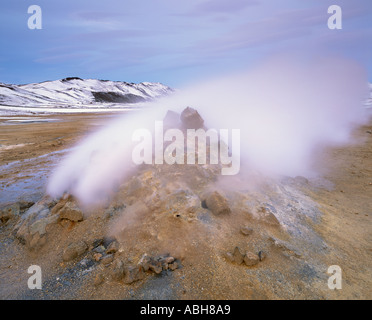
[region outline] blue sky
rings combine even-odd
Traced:
[[[1,0],[0,8],[0,82],[11,83],[27,83],[58,79],[70,76],[137,82],[146,81],[161,82],[177,88],[194,80],[252,67],[267,57],[279,53],[297,52],[309,55],[322,53],[349,58],[358,62],[366,71],[368,79],[372,83],[372,0],[229,0],[192,0],[186,1],[164,0],[88,0],[52,0]],[[343,30],[330,30],[327,26],[328,15],[327,10],[331,4],[338,4],[343,10]],[[28,30],[28,7],[35,4],[41,7],[43,15],[43,30]]]

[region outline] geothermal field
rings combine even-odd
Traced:
[[[1,85],[0,134],[0,299],[237,299],[371,299],[372,207],[372,135],[371,100],[359,101],[362,86],[333,75],[331,79],[308,73],[306,79],[317,78],[319,83],[308,92],[308,81],[299,86],[297,77],[288,75],[285,85],[271,75],[268,83],[264,68],[258,75],[243,76],[189,89],[173,97],[174,89],[158,84],[105,83],[77,78],[22,86]],[[218,141],[207,140],[201,149],[193,148],[194,163],[188,159],[189,133],[212,128],[217,132]],[[29,267],[37,265],[42,270],[42,289],[29,289]],[[329,280],[335,270],[341,270],[342,290],[331,286],[339,280]],[[165,142],[160,150],[155,133],[161,124]],[[135,160],[132,156],[135,146],[141,149]],[[235,166],[236,170],[224,175],[222,170]],[[321,81],[334,83],[324,91]],[[133,139],[133,133],[136,129],[141,139]],[[242,90],[248,80],[251,91]],[[227,162],[220,162],[224,149]],[[351,90],[343,90],[347,84]]]

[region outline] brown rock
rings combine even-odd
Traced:
[[[62,259],[67,262],[72,260],[83,254],[88,248],[87,244],[83,241],[80,241],[72,243],[64,250]]]
[[[244,255],[241,251],[239,247],[235,247],[235,248],[232,254],[235,263],[240,264],[242,263],[244,259]]]
[[[156,261],[152,260],[149,265],[149,270],[150,270],[157,274],[160,274],[162,271],[163,270],[162,265],[159,261]]]
[[[112,254],[118,251],[120,246],[118,241],[115,240],[111,242],[108,247],[106,251],[107,254]]]
[[[216,191],[207,196],[205,200],[205,203],[208,209],[215,215],[227,214],[231,213],[231,210],[225,197],[224,197],[219,193]]]
[[[251,252],[246,252],[245,256],[244,257],[244,263],[248,266],[253,266],[259,263],[259,259],[258,255]]]
[[[102,256],[102,254],[100,253],[95,253],[93,256],[94,260],[98,262],[101,258]]]
[[[280,224],[280,223],[270,208],[266,207],[260,207],[258,210],[259,213],[264,222],[271,225],[275,226],[279,226]]]
[[[173,271],[177,269],[178,268],[178,264],[175,260],[174,262],[169,264],[168,267],[169,269]]]
[[[141,266],[129,266],[125,268],[124,277],[124,283],[129,284],[130,284],[136,281],[143,279],[145,275]]]
[[[138,263],[139,266],[143,266],[142,267],[145,272],[149,270],[151,261],[150,255],[149,257],[147,254],[144,254]]]
[[[111,271],[111,277],[112,279],[117,281],[121,280],[124,276],[125,272],[124,262],[121,260],[115,260],[114,265]]]
[[[113,260],[114,257],[113,254],[109,254],[107,255],[102,257],[101,262],[101,263],[105,265],[109,265]]]
[[[252,234],[253,233],[253,229],[246,226],[242,226],[244,227],[241,227],[240,231],[242,234],[247,236]]]
[[[227,260],[232,263],[236,261],[235,260],[233,254],[230,252],[226,252],[225,255],[224,255]]]
[[[67,219],[71,221],[82,221],[84,218],[82,211],[76,206],[76,204],[69,202],[65,204],[65,205],[59,212],[61,220],[62,219]]]

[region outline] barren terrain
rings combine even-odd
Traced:
[[[353,134],[358,143],[325,150],[317,165],[324,172],[321,178],[310,180],[301,177],[262,181],[255,190],[244,188],[244,181],[236,181],[237,190],[229,190],[215,175],[213,168],[190,167],[186,169],[174,168],[142,167],[127,181],[123,181],[119,191],[105,208],[97,208],[92,212],[84,212],[84,219],[75,221],[60,212],[66,204],[75,202],[67,197],[53,201],[44,197],[46,180],[58,161],[85,136],[116,117],[117,113],[99,114],[4,116],[0,117],[0,209],[19,203],[19,213],[2,217],[0,228],[0,299],[372,299],[372,257],[372,123],[355,130]],[[19,236],[23,216],[34,202],[50,209],[51,215],[59,214],[58,219],[47,225],[45,232],[36,239]],[[227,214],[216,215],[202,204],[203,197],[212,188],[223,195],[231,211]],[[43,272],[43,290],[30,290],[27,286],[29,265],[39,265]],[[327,285],[328,277],[327,270],[330,265],[339,265],[342,270],[342,290],[330,290]],[[147,270],[141,262],[145,254],[153,259],[157,257],[168,258],[171,262],[157,272],[155,266]],[[77,257],[66,258],[66,248],[82,241],[87,245]],[[259,257],[257,261],[241,262],[236,247],[242,252],[242,259],[249,256],[248,252]],[[131,267],[139,265],[141,274],[131,274]],[[116,249],[110,248],[114,241]],[[121,275],[121,262],[124,267]]]

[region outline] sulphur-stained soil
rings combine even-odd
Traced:
[[[353,134],[358,143],[326,149],[317,163],[321,177],[308,180],[302,177],[273,179],[254,173],[246,177],[221,178],[215,166],[140,166],[127,181],[123,182],[109,202],[102,206],[86,210],[81,208],[76,200],[67,194],[58,199],[51,199],[45,195],[45,185],[54,167],[83,138],[120,114],[99,114],[6,116],[0,118],[0,275],[0,299],[372,299],[372,293],[372,123],[355,130]],[[342,272],[342,289],[331,290],[328,286],[328,267],[338,265]],[[39,265],[42,271],[42,289],[29,289],[27,283],[31,275],[27,272],[30,265]],[[247,179],[260,181],[253,186],[246,184]]]

